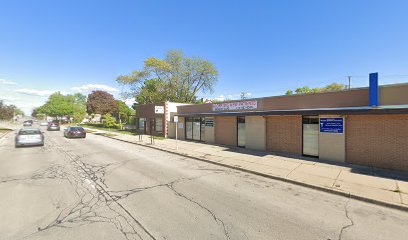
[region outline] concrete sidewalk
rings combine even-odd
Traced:
[[[173,139],[155,140],[153,145],[150,143],[151,139],[146,135],[142,135],[142,140],[139,142],[139,136],[99,130],[89,129],[94,134],[102,135],[119,140],[150,147],[212,163],[241,170],[268,177],[333,193],[369,202],[399,209],[408,210],[408,173],[348,164],[340,164],[322,162],[317,159],[295,156],[286,156],[276,155],[269,152],[253,151],[244,149],[213,145],[196,142],[184,141],[178,141],[178,150],[176,150],[176,140]]]

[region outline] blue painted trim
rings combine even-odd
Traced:
[[[369,100],[370,106],[378,106],[379,104],[379,94],[378,77],[378,73],[370,73],[369,76]]]

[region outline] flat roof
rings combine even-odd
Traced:
[[[331,114],[340,115],[345,114],[349,115],[376,114],[408,114],[408,105],[389,105],[385,106],[371,107],[372,106],[357,107],[328,108],[302,109],[278,110],[247,111],[241,112],[218,112],[198,113],[194,113],[176,114],[176,116],[186,117],[203,116],[262,116],[285,115],[308,115]]]
[[[268,96],[253,98],[241,99],[231,100],[221,101],[223,102],[211,103],[212,102],[206,103],[201,104],[199,105],[208,104],[216,104],[221,103],[238,102],[243,101],[260,100],[273,98],[292,97],[297,97],[311,95],[323,95],[332,93],[345,92],[356,91],[365,89],[369,90],[369,86],[366,86],[362,87],[356,87],[348,89],[336,90],[320,92],[302,93],[298,93],[300,94],[294,93],[289,95],[283,94],[278,95]],[[391,87],[406,86],[408,85],[408,81],[403,83],[396,83],[380,85],[379,84],[379,88],[386,88]],[[187,104],[193,106],[198,104]]]

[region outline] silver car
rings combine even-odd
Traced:
[[[44,146],[44,136],[40,129],[36,128],[21,128],[16,135],[15,140],[15,147],[28,146]]]
[[[60,127],[58,123],[52,122],[51,121],[48,125],[47,130],[50,131],[60,131]]]

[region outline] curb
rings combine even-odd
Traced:
[[[238,167],[211,161],[206,159],[177,152],[176,152],[161,148],[129,141],[113,137],[90,133],[99,136],[101,136],[119,141],[141,146],[150,148],[176,155],[190,158],[204,162],[224,167],[241,171],[268,178],[281,181],[292,184],[316,190],[341,196],[360,201],[366,202],[385,207],[408,212],[408,206],[400,205],[395,204],[373,199],[341,191],[320,186],[313,185],[288,179],[281,177],[266,174]]]
[[[11,132],[13,132],[13,130],[10,130],[10,131],[0,134],[0,139],[2,139],[3,138]]]

